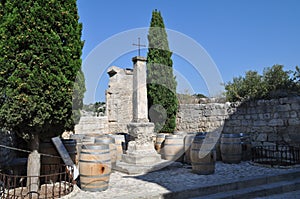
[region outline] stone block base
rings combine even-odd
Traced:
[[[159,170],[175,162],[171,161],[165,160],[159,160],[161,161],[153,164],[146,165],[130,164],[129,164],[121,161],[117,162],[116,166],[114,169],[114,170],[125,173],[130,175],[143,174]]]
[[[162,162],[161,157],[154,148],[153,137],[154,123],[144,122],[133,122],[128,124],[128,133],[135,139],[128,143],[128,148],[125,154],[122,155],[122,159],[116,166],[116,170],[130,174],[137,174],[146,173],[152,170],[156,170],[158,165]]]
[[[151,165],[155,163],[157,163],[161,161],[161,157],[160,155],[156,153],[148,154],[137,153],[137,154],[132,153],[130,154],[123,154],[122,157],[122,162],[139,166],[140,165]]]

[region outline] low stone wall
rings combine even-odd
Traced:
[[[177,116],[177,124],[176,129],[177,131],[192,132],[204,132],[211,131],[223,125],[225,120],[228,116],[228,112],[230,109],[230,103],[209,103],[205,104],[180,104],[179,109]]]
[[[300,96],[296,97],[290,97],[268,100],[263,100],[241,103],[228,103],[230,102],[220,103],[208,101],[201,104],[180,104],[177,116],[177,124],[176,131],[181,132],[207,132],[212,131],[220,127],[223,127],[223,133],[250,133],[253,145],[268,145],[272,143],[278,143],[283,144],[287,143],[294,146],[300,146]],[[127,122],[115,121],[116,122],[109,121],[108,117],[101,117],[87,116],[81,118],[80,123],[75,128],[75,132],[84,134],[104,132],[108,133],[112,132],[112,129],[117,132],[127,132]]]
[[[252,140],[254,145],[260,145],[265,144],[276,143],[283,144],[288,143],[295,146],[300,146],[300,97],[287,97],[285,98],[276,99],[268,100],[261,100],[250,102],[243,103],[237,106],[232,106],[233,112],[225,121],[223,132],[226,133],[251,133]]]
[[[108,124],[108,120],[107,116],[98,117],[94,116],[82,116],[80,119],[79,123],[76,125],[75,126],[75,133],[78,134],[91,134],[108,133],[109,131]]]
[[[250,133],[254,145],[261,145],[273,143],[287,143],[296,146],[300,146],[300,96],[295,97],[290,97],[268,100],[263,100],[241,103],[217,103],[195,104],[180,104],[179,111],[177,117],[177,131],[193,132],[210,131],[215,129],[223,125],[223,133]]]

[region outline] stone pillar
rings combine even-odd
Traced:
[[[35,150],[29,154],[28,161],[27,176],[28,174],[27,182],[27,186],[29,191],[33,193],[30,196],[37,194],[37,193],[39,189],[39,180],[41,163],[40,162],[40,154]],[[35,177],[30,177],[33,176]]]
[[[133,57],[132,60],[134,64],[134,70],[133,68],[134,73],[133,80],[133,118],[132,122],[143,123],[148,122],[148,104],[147,97],[146,76],[146,58],[138,56],[137,57]]]
[[[133,89],[133,118],[132,122],[127,125],[128,131],[131,136],[135,140],[128,142],[128,148],[125,154],[122,155],[122,160],[117,166],[120,170],[130,174],[135,174],[144,173],[154,169],[154,167],[161,162],[161,158],[154,148],[152,137],[154,133],[154,123],[150,123],[148,119],[147,87],[146,86],[146,59],[143,57],[135,57],[131,60],[133,60],[134,66]]]

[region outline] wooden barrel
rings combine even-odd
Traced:
[[[109,145],[110,153],[111,162],[113,169],[116,165],[117,158],[117,154],[115,142],[115,138],[109,135],[102,135],[104,136],[95,138],[95,144],[100,144],[98,143],[107,144]]]
[[[214,140],[211,138],[206,138],[206,133],[198,133],[194,138],[193,142],[192,142],[190,155],[192,168],[192,172],[197,174],[206,175],[212,174],[215,172],[215,168],[216,154],[214,146]]]
[[[61,140],[63,144],[68,152],[74,164],[76,163],[76,153],[77,155],[76,145],[77,143],[75,139],[63,139]]]
[[[40,143],[40,150],[39,150],[42,155],[41,158],[41,164],[44,165],[57,165],[64,164],[64,163],[57,150],[55,146],[51,140],[49,140]],[[76,154],[76,140],[74,139],[62,139],[61,141],[68,152],[73,162],[75,162]],[[45,155],[42,154],[47,154]]]
[[[81,140],[83,145],[90,145],[95,144],[96,137],[97,138],[98,138],[104,135],[85,134],[83,138]]]
[[[161,155],[163,159],[175,161],[181,162],[183,161],[184,149],[183,137],[178,135],[166,135],[165,140],[165,142],[164,146],[161,151]]]
[[[116,152],[117,156],[116,159],[117,161],[122,159],[122,154],[124,153],[125,149],[125,136],[123,135],[112,135],[115,140]]]
[[[222,160],[225,163],[238,163],[241,161],[242,155],[242,148],[240,136],[239,134],[222,134],[221,137],[220,147]]]
[[[51,140],[47,140],[49,141],[44,141],[40,143],[39,147],[39,151],[41,154],[41,175],[47,175],[52,174],[59,173],[60,168],[62,164],[63,164],[59,154]],[[58,177],[49,180],[53,180],[51,181],[56,182],[57,178]]]
[[[191,160],[190,155],[191,145],[197,133],[195,132],[191,133],[188,133],[184,138],[184,152],[185,150],[184,157],[184,162],[188,164],[191,164]]]
[[[82,143],[83,145],[88,144],[94,144],[95,142],[95,137],[94,137],[90,135],[85,135],[82,139]]]
[[[110,152],[109,145],[105,144],[87,144],[82,146],[79,162],[80,185],[81,189],[87,191],[95,192],[99,191],[103,191],[107,189],[109,184],[109,180],[111,172],[111,167]]]
[[[162,133],[159,133],[156,135],[155,148],[158,154],[159,152],[160,154],[162,147],[163,149],[165,138],[166,135]]]
[[[217,140],[219,141],[217,141],[215,146],[216,154],[216,161],[221,161],[222,160],[220,146],[220,139]]]
[[[128,144],[130,141],[134,141],[136,139],[129,134],[127,133],[121,133],[121,135],[124,135],[125,141],[125,143],[122,143],[123,154],[124,152],[125,154],[128,148]]]
[[[9,166],[16,156],[17,151],[12,150],[8,148],[2,147],[0,147],[0,168],[2,168],[4,166]],[[1,134],[0,140],[0,144],[3,145],[7,146],[12,147],[16,146],[17,143],[15,142],[17,141],[15,138],[15,133],[8,131],[0,127],[0,136]]]
[[[83,137],[84,139],[84,134],[71,134],[70,137],[70,139],[75,139],[76,141],[76,149],[77,151],[75,159],[75,164],[78,165],[79,161],[79,156],[81,151],[82,141]]]
[[[57,150],[55,146],[51,140],[46,140],[42,142],[41,142],[39,147],[39,151],[41,154],[41,175],[45,175],[54,174],[60,173],[62,170],[62,165],[64,165],[64,163]],[[62,142],[69,154],[73,162],[75,163],[76,159],[76,140],[72,139],[61,139]],[[47,180],[55,182],[58,180],[58,175],[53,175]]]
[[[250,134],[244,133],[240,133],[240,136],[242,148],[242,161],[246,161],[251,160],[252,155],[251,152],[252,145],[251,142],[251,138]]]
[[[150,137],[152,137],[152,141],[154,146],[155,146],[156,140],[156,134],[154,134]]]
[[[82,134],[71,134],[70,137],[70,139],[75,139],[78,143],[78,141],[82,141],[80,140],[86,135]]]

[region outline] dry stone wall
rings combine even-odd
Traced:
[[[288,97],[284,98],[268,100],[261,100],[250,102],[244,103],[237,106],[232,106],[233,112],[225,121],[223,132],[226,133],[238,133],[240,132],[251,133],[252,140],[254,145],[258,145],[276,143],[283,144],[287,143],[291,145],[300,146],[300,97]]]
[[[263,100],[241,103],[219,103],[207,101],[201,104],[180,104],[177,116],[177,123],[176,132],[208,132],[223,126],[223,133],[250,133],[253,145],[286,144],[300,147],[300,96],[268,100]],[[124,100],[119,101],[114,111],[112,104],[110,106],[109,112],[117,115],[115,117],[107,116],[102,117],[88,116],[82,117],[79,124],[75,126],[75,132],[84,134],[93,133],[105,133],[128,132],[127,125],[132,120],[132,105],[125,102],[124,98],[120,98]],[[120,93],[112,93],[115,97],[120,96]]]
[[[179,104],[179,110],[177,116],[177,125],[176,130],[186,132],[204,132],[211,131],[223,125],[225,120],[228,116],[228,111],[230,108],[230,103],[208,103],[206,104]]]
[[[287,143],[296,146],[300,146],[300,96],[293,96],[295,97],[290,97],[268,100],[263,100],[241,103],[211,103],[209,102],[205,104],[180,104],[177,120],[177,131],[195,132],[204,131],[210,131],[223,125],[223,133],[250,133],[254,145],[261,145],[275,143]]]
[[[82,116],[80,119],[79,123],[76,125],[75,126],[75,133],[78,134],[94,134],[105,133],[109,132],[108,125],[108,120],[107,116],[95,117],[97,116]]]

